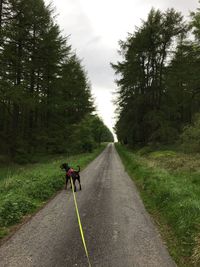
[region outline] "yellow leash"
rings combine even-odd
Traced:
[[[91,262],[90,264],[89,256],[85,240],[82,226],[79,213],[78,208],[78,207],[75,194],[74,189],[74,185],[71,177],[70,177],[72,188],[74,200],[76,212],[79,226],[80,232],[82,239],[83,244],[87,258],[89,267],[91,267]]]

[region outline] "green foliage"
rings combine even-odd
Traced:
[[[77,124],[86,116],[94,111],[93,102],[90,90],[90,84],[82,64],[73,51],[66,38],[61,35],[60,30],[54,19],[53,9],[51,5],[45,6],[44,0],[20,0],[18,1],[6,0],[1,3],[3,12],[0,15],[0,36],[1,40],[0,45],[0,88],[0,147],[1,153],[7,155],[17,162],[23,164],[31,161],[32,156],[38,152],[49,153],[62,153],[72,150],[70,146],[73,133],[72,128]]]
[[[21,148],[22,149],[17,149],[14,159],[14,163],[15,162],[19,164],[26,164],[31,161],[31,156],[28,152],[27,154],[27,151]]]
[[[157,218],[159,213],[160,223],[164,223],[171,229],[172,235],[168,236],[164,233],[169,245],[169,250],[175,258],[179,266],[197,266],[193,264],[193,251],[195,251],[195,255],[198,255],[198,242],[200,219],[199,215],[200,213],[200,173],[193,170],[193,173],[190,168],[185,169],[183,165],[178,171],[176,166],[171,164],[167,164],[166,161],[171,159],[176,160],[176,158],[183,158],[183,155],[176,154],[176,151],[156,151],[151,153],[146,157],[141,157],[128,150],[124,146],[117,145],[116,147],[124,163],[127,170],[138,186],[140,190],[146,206],[154,216],[155,213]],[[190,164],[192,164],[193,160],[192,158],[187,157],[187,163],[190,158]]]
[[[21,220],[22,216],[33,210],[38,206],[30,200],[27,196],[19,196],[17,193],[16,195],[9,193],[2,201],[0,207],[0,225],[3,226],[7,226],[18,223]]]
[[[167,150],[163,150],[165,151],[156,151],[149,154],[150,157],[154,159],[167,158],[165,157],[169,158],[168,157],[170,158],[175,157],[177,156],[175,152],[173,151]]]
[[[182,15],[173,9],[169,9],[163,13],[159,10],[152,9],[149,14],[147,20],[143,21],[141,26],[137,28],[133,34],[129,34],[126,40],[119,42],[122,61],[112,65],[116,73],[120,77],[117,81],[118,88],[116,101],[117,105],[118,119],[116,125],[116,131],[119,141],[130,146],[145,146],[151,143],[156,144],[171,144],[177,141],[184,126],[190,124],[195,113],[200,112],[200,93],[199,86],[200,80],[199,76],[200,68],[199,60],[200,56],[200,46],[199,42],[200,22],[199,24],[200,13],[199,9],[192,14],[192,21],[187,25],[184,21]],[[190,29],[190,35],[195,34],[196,40],[194,41],[186,36]]]
[[[73,138],[72,136],[73,143],[73,147],[74,151],[85,152],[92,152],[92,150],[98,146],[103,142],[112,142],[113,140],[113,136],[109,129],[104,124],[102,120],[96,115],[88,115],[78,124],[73,128]]]
[[[150,146],[146,146],[137,151],[137,154],[141,156],[148,154],[151,152],[152,152],[152,148]]]
[[[200,114],[198,114],[195,119],[193,124],[191,125],[185,126],[183,132],[181,136],[182,143],[182,147],[185,152],[199,152],[200,154]]]

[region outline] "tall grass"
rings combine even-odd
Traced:
[[[87,153],[69,157],[62,156],[58,156],[55,158],[51,158],[48,162],[44,161],[40,163],[23,167],[15,167],[15,172],[12,167],[12,172],[3,170],[1,173],[2,178],[0,181],[0,238],[9,233],[10,226],[20,222],[25,215],[33,212],[43,205],[43,204],[59,190],[62,189],[65,181],[65,173],[59,169],[62,162],[68,162],[72,166],[80,165],[82,169],[100,153],[105,148],[104,144],[92,153]]]
[[[129,174],[135,181],[141,193],[141,195],[147,208],[150,212],[162,226],[161,228],[168,243],[169,250],[179,266],[200,266],[200,257],[196,256],[200,254],[199,240],[200,226],[200,176],[198,171],[193,172],[172,170],[173,169],[162,168],[155,164],[155,161],[164,157],[173,158],[174,162],[177,154],[173,151],[161,152],[153,152],[149,158],[140,156],[120,145],[117,145],[116,147],[124,163]],[[154,164],[152,164],[152,159],[154,160]]]

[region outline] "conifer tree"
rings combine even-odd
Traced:
[[[90,85],[85,71],[76,55],[72,53],[72,49],[68,42],[67,38],[63,37],[57,24],[55,23],[51,6],[45,6],[44,0],[3,0],[1,3],[1,16],[0,75],[0,146],[2,153],[8,153],[14,158],[24,155],[24,158],[36,152],[60,152],[65,151],[65,148],[69,148],[70,139],[73,134],[73,128],[83,120],[85,116],[93,112],[94,108],[90,90]]]
[[[118,112],[119,118],[116,127],[119,139],[127,143],[132,144],[136,143],[142,145],[155,141],[159,142],[170,141],[171,137],[176,136],[166,109],[166,97],[167,93],[166,88],[166,69],[177,45],[179,40],[185,33],[186,28],[181,14],[172,9],[162,13],[161,11],[152,9],[149,14],[147,21],[143,21],[142,26],[133,34],[129,34],[127,40],[120,43],[121,53],[123,56],[123,61],[112,65],[116,72],[121,78],[117,81],[118,89],[118,98],[117,102],[119,108]]]

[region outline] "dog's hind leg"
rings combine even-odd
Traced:
[[[76,192],[76,188],[75,181],[74,182],[74,192]]]
[[[72,176],[72,180],[74,189],[74,192],[76,192],[76,187],[75,183],[76,179]],[[71,187],[72,189],[72,185],[71,183]],[[71,179],[70,180],[71,182]]]

